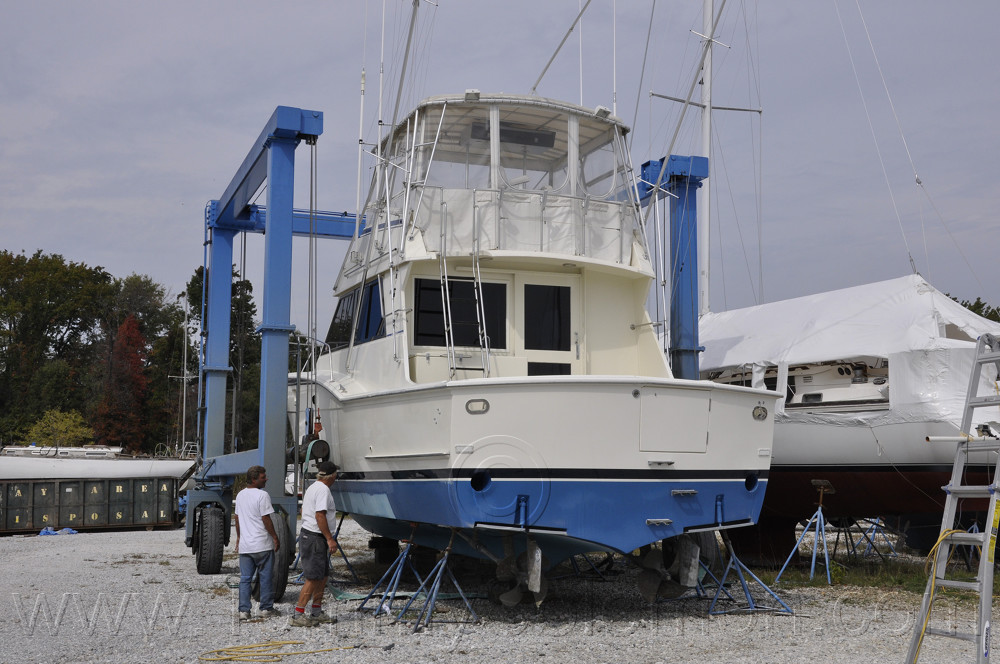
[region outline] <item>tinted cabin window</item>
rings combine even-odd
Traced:
[[[428,346],[445,346],[444,315],[440,281],[428,279],[415,279],[415,311],[414,344]],[[476,299],[473,280],[449,279],[448,284],[454,341],[456,346],[480,347],[479,328],[476,310]],[[501,283],[482,282],[481,286],[486,320],[485,328],[491,348],[506,348],[506,285]]]
[[[361,309],[355,336],[356,343],[361,343],[385,336],[384,322],[382,314],[379,284],[378,280],[374,280],[365,285]]]
[[[359,291],[356,289],[340,297],[339,301],[326,338],[326,343],[333,349],[347,346],[350,342],[352,320],[356,303],[356,298]]]
[[[526,284],[524,294],[525,328],[525,349],[532,350],[567,351],[571,350],[570,327],[570,287],[564,286]]]
[[[364,287],[360,314],[355,331],[355,343],[359,344],[385,336],[378,280],[372,280]],[[351,324],[357,304],[357,299],[362,289],[354,289],[340,298],[325,341],[333,350],[350,344]]]
[[[571,365],[567,363],[528,362],[527,367],[527,376],[560,375],[571,375]]]

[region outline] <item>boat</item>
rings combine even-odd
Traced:
[[[193,470],[196,462],[194,458],[143,457],[124,454],[121,447],[98,445],[89,445],[80,447],[48,446],[7,446],[0,449],[0,482],[24,480],[162,478],[186,479]]]
[[[756,521],[768,484],[775,394],[766,390],[674,377],[644,303],[655,273],[641,226],[637,187],[625,149],[626,126],[605,108],[589,108],[544,97],[468,92],[423,99],[377,146],[380,159],[360,224],[334,286],[338,302],[325,342],[301,378],[289,375],[288,417],[299,438],[314,433],[317,418],[340,471],[332,490],[338,508],[377,536],[500,560],[538,546],[550,566],[582,551],[628,552],[677,535],[748,525]]]
[[[833,518],[894,517],[893,523],[912,525],[909,542],[917,546],[936,538],[944,499],[940,488],[949,482],[955,446],[926,442],[926,437],[959,435],[978,336],[1000,332],[1000,323],[980,317],[936,289],[919,274],[730,311],[704,314],[700,320],[701,338],[705,346],[700,365],[704,377],[725,384],[756,385],[778,392],[772,465],[761,525],[767,532],[761,534],[766,556],[768,544],[777,546],[777,560],[784,559],[795,522],[807,518],[815,511],[817,485],[827,481],[835,493],[824,492],[823,512]],[[993,435],[1000,434],[1000,413],[978,410],[972,423]],[[988,460],[984,454],[970,456],[969,472],[986,474]],[[995,392],[997,376],[984,372],[979,394]]]

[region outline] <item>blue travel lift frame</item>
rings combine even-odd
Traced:
[[[206,267],[202,313],[204,349],[200,368],[204,386],[204,405],[201,466],[196,476],[196,487],[188,493],[188,517],[186,521],[186,545],[196,549],[200,543],[201,511],[214,506],[223,509],[223,532],[217,544],[229,544],[234,478],[245,473],[251,465],[263,466],[272,480],[266,488],[276,509],[284,513],[289,545],[295,541],[297,497],[284,494],[289,334],[295,329],[290,323],[292,236],[314,236],[350,239],[355,232],[355,217],[346,213],[314,212],[293,209],[295,150],[301,141],[313,144],[323,131],[323,113],[278,105],[220,199],[208,202],[205,213],[205,241]],[[263,303],[261,331],[262,341],[258,448],[230,454],[224,454],[226,386],[230,368],[229,351],[233,249],[235,235],[245,232],[265,234]],[[251,199],[266,180],[267,186],[266,208],[251,204]],[[221,566],[221,549],[217,556]]]
[[[700,378],[699,353],[705,349],[700,346],[698,328],[697,193],[702,181],[709,176],[709,162],[706,157],[671,155],[663,159],[649,161],[643,164],[640,171],[639,196],[643,204],[650,204],[664,192],[670,197],[670,261],[671,279],[669,356],[672,371],[677,378],[696,380]],[[709,613],[715,615],[731,611],[716,610],[716,604],[723,591],[732,600],[732,596],[724,587],[731,571],[739,582],[747,601],[747,605],[733,610],[746,612],[767,611],[791,614],[793,610],[769,588],[738,558],[726,531],[721,530],[730,557],[709,609]],[[747,576],[757,582],[766,593],[780,604],[780,608],[763,606],[753,600]],[[654,191],[655,183],[661,183],[660,191]]]

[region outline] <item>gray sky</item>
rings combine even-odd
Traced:
[[[996,263],[1000,247],[997,104],[1000,90],[995,30],[1000,21],[1000,5],[993,0],[952,3],[892,0],[860,4],[911,155],[931,201],[917,187],[867,42],[857,4],[849,1],[741,3],[729,0],[718,39],[731,48],[716,50],[716,104],[763,107],[763,119],[732,113],[717,116],[712,263],[712,309],[719,310],[753,304],[768,301],[900,276],[911,271],[900,224],[918,270],[943,292],[1000,305]],[[177,293],[202,260],[203,205],[220,196],[271,112],[279,104],[324,111],[325,129],[319,143],[319,208],[354,210],[360,69],[367,67],[366,132],[372,138],[377,100],[381,2],[170,1],[0,2],[0,248],[31,254],[37,249],[105,268],[117,277],[143,272]],[[441,0],[420,7],[417,53],[402,108],[423,97],[477,88],[485,92],[527,93],[578,11],[579,0]],[[612,0],[594,0],[583,21],[583,104],[612,106],[616,68],[618,114],[634,127],[634,163],[664,154],[678,107],[649,97],[649,91],[678,96],[686,94],[697,58],[700,1],[659,0],[644,80],[639,81],[651,4],[648,0],[617,0],[617,68],[612,67]],[[542,95],[581,102],[579,31],[573,34],[537,91]],[[410,1],[387,0],[386,109],[391,106]],[[332,308],[327,298],[343,248],[327,240],[321,248],[319,332],[324,333]],[[896,218],[838,20],[839,7],[900,218]],[[292,322],[306,326],[305,270],[298,268]],[[307,207],[308,161],[305,146],[299,148],[297,206]],[[247,273],[259,283],[262,242],[248,240]],[[675,153],[697,152],[698,129],[688,122]],[[305,263],[304,240],[296,254]]]

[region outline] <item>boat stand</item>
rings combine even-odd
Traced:
[[[886,557],[878,550],[877,545],[880,539],[888,548],[890,552],[888,555],[893,558],[899,555],[896,549],[886,533],[881,519],[873,520],[866,520],[870,525],[863,533],[861,538],[855,544],[856,548],[860,546],[862,541],[868,542],[862,555],[864,557],[870,556],[873,552],[878,555],[883,561]]]
[[[858,548],[861,542],[865,540],[864,532],[858,542],[855,541],[851,532],[855,527],[860,527],[859,523],[853,519],[838,519],[838,520],[826,522],[827,530],[832,525],[835,535],[834,547],[832,556],[835,560],[837,555],[842,535],[844,540],[846,554],[849,560],[855,560],[860,556]]]
[[[967,570],[971,572],[974,571],[974,567],[978,567],[979,562],[982,552],[982,547],[978,546],[973,546],[969,547],[962,547],[962,553]],[[975,521],[966,531],[971,534],[977,534],[981,533],[978,521]],[[894,548],[892,555],[896,555]]]
[[[692,599],[710,599],[709,591],[705,587],[706,578],[699,578],[695,587],[686,591],[682,594],[676,597],[662,597],[657,599],[658,602],[669,602]],[[710,577],[716,588],[721,590],[730,601],[735,601],[735,599],[724,586],[719,579],[703,561],[699,560],[700,567],[704,570],[706,577]],[[694,594],[691,594],[692,590]]]
[[[339,543],[339,535],[346,513],[341,513],[336,529],[332,534],[340,555],[343,559],[353,579],[354,583],[361,583],[360,579],[349,560],[348,557]],[[290,580],[290,583],[300,585],[304,583],[304,572],[300,572],[294,580]],[[300,569],[300,565],[301,553],[298,553],[291,569]],[[330,567],[333,568],[333,552],[330,555]],[[296,539],[297,546],[301,536],[301,533]]]
[[[719,615],[738,612],[772,612],[778,614],[794,615],[794,611],[772,590],[757,577],[737,556],[727,532],[723,529],[722,535],[729,554],[729,560],[718,586],[709,608],[709,615]],[[731,599],[735,598],[724,588],[731,570],[735,571],[748,605],[724,611],[716,611],[715,607],[720,595],[724,592]],[[764,606],[755,602],[746,576],[751,577],[765,592],[777,601],[780,607]]]
[[[414,622],[413,632],[415,633],[420,630],[422,626],[428,626],[432,620],[434,609],[445,573],[463,601],[471,619],[463,621],[434,621],[438,622],[455,622],[474,623],[478,622],[479,618],[448,565],[448,561],[454,540],[455,532],[453,528],[450,541],[441,558],[429,574],[396,617],[393,622],[401,621],[406,622],[403,617],[417,598],[423,594],[424,602]]]
[[[374,616],[391,613],[393,604],[398,593],[399,583],[402,578],[404,570],[408,568],[422,587],[424,582],[414,566],[410,558],[410,553],[413,546],[413,531],[409,540],[405,540],[406,545],[379,581],[357,608],[358,612],[365,610],[365,606],[385,583],[385,588],[377,605],[372,609]]]
[[[830,563],[826,537],[826,521],[824,516],[822,503],[824,493],[835,493],[831,483],[825,480],[812,480],[813,485],[817,487],[819,494],[819,503],[817,511],[811,516],[805,528],[775,579],[775,583],[777,583],[797,551],[801,543],[811,529],[815,530],[814,544],[811,561],[810,580],[814,577],[817,553],[822,542],[828,585],[833,585],[830,573]]]

